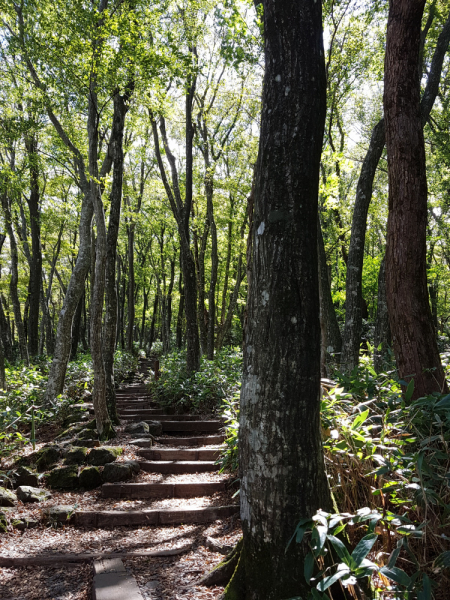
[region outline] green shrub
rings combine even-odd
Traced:
[[[159,380],[150,382],[151,390],[156,400],[163,406],[173,408],[178,412],[194,411],[215,413],[219,410],[223,400],[231,397],[236,388],[241,377],[242,365],[242,354],[239,348],[225,348],[218,352],[213,362],[202,357],[199,371],[193,374],[189,374],[186,369],[186,352],[176,350],[163,357],[161,367],[161,376]]]

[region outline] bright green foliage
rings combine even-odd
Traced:
[[[8,385],[8,391],[0,390],[0,437],[1,445],[0,455],[9,454],[18,443],[26,444],[31,441],[29,432],[32,426],[32,406],[35,406],[34,413],[36,428],[46,423],[64,419],[73,404],[79,402],[85,390],[91,391],[93,382],[92,362],[89,354],[81,355],[77,360],[69,362],[64,392],[53,406],[44,405],[43,400],[46,382],[46,377],[50,364],[50,359],[41,356],[38,363],[27,367],[20,363],[6,367],[6,374]],[[136,369],[138,357],[124,351],[117,351],[115,357],[115,372],[118,382]]]
[[[240,350],[233,348],[225,348],[217,354],[214,361],[209,361],[202,357],[199,371],[191,375],[186,372],[185,363],[185,351],[175,351],[164,357],[161,368],[161,379],[151,382],[151,390],[158,402],[164,406],[170,406],[181,412],[189,411],[212,412],[217,412],[220,408],[222,401],[230,398],[235,390],[241,377],[242,365],[242,354]]]

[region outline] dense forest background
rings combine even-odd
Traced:
[[[162,377],[152,382],[154,397],[181,410],[220,411],[230,423],[224,466],[236,470],[242,347],[248,320],[248,300],[255,240],[267,225],[253,220],[258,156],[266,141],[260,138],[265,42],[263,4],[249,1],[169,0],[3,2],[1,6],[0,175],[0,371],[4,447],[25,440],[31,420],[48,418],[91,387],[99,437],[112,438],[118,421],[114,386],[140,352],[162,360]],[[421,27],[419,71],[421,124],[425,140],[427,193],[425,262],[417,265],[417,287],[426,271],[424,321],[429,321],[434,343],[422,352],[435,355],[423,373],[409,371],[408,350],[398,331],[391,335],[393,318],[388,309],[386,282],[394,281],[393,263],[385,260],[389,202],[386,126],[383,110],[388,2],[377,0],[324,0],[323,7],[326,89],[326,114],[321,156],[315,259],[318,265],[323,393],[322,426],[330,477],[341,510],[355,511],[366,505],[387,512],[384,500],[391,492],[389,510],[410,501],[407,535],[422,531],[417,523],[446,497],[446,455],[430,449],[428,494],[421,471],[416,478],[413,465],[439,437],[449,398],[433,412],[434,404],[410,406],[427,394],[449,391],[445,382],[450,348],[449,298],[450,106],[450,15],[445,0],[426,1]],[[414,455],[399,449],[413,424],[425,441]],[[434,559],[447,549],[436,544],[425,562],[429,573]],[[349,453],[356,461],[344,469],[338,455]],[[423,496],[403,500],[407,485]],[[271,213],[275,224],[287,218],[282,210]],[[414,241],[414,219],[404,237]],[[376,486],[379,498],[373,503],[371,486]],[[351,483],[365,481],[358,492]],[[384,431],[375,441],[376,427]],[[286,99],[293,90],[283,87]],[[262,292],[261,306],[269,302]]]

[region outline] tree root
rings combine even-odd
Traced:
[[[216,585],[227,585],[232,578],[238,565],[243,544],[243,539],[241,539],[229,554],[225,558],[221,563],[199,581],[197,585],[211,586]]]

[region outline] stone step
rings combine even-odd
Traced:
[[[197,446],[218,445],[224,442],[225,437],[222,433],[218,435],[206,436],[178,437],[158,437],[154,439],[158,444],[174,446]]]
[[[93,600],[123,600],[124,597],[128,600],[144,600],[140,592],[135,578],[127,572],[123,563],[120,559],[116,558],[115,559],[97,560],[93,563],[94,570],[93,591]]]
[[[139,461],[139,465],[143,471],[152,473],[175,474],[200,473],[217,471],[221,466],[212,461],[205,461],[195,460],[193,461]]]
[[[225,482],[190,482],[186,483],[111,483],[103,484],[101,488],[102,496],[106,498],[146,499],[151,498],[186,498],[212,495],[217,492],[223,492],[225,489]]]
[[[106,528],[112,528],[124,526],[137,527],[149,525],[175,525],[197,523],[209,523],[230,517],[239,513],[239,505],[228,505],[230,506],[206,507],[191,509],[168,509],[144,511],[84,511],[76,512],[70,522],[79,527]]]
[[[214,461],[218,459],[220,455],[221,448],[187,449],[169,448],[145,449],[139,451],[138,454],[145,459],[153,461]]]
[[[211,431],[215,432],[218,431],[224,427],[224,422],[217,420],[193,421],[178,421],[171,419],[173,420],[162,421],[163,432],[169,433],[176,432],[186,432],[190,431],[197,432],[207,432]]]

